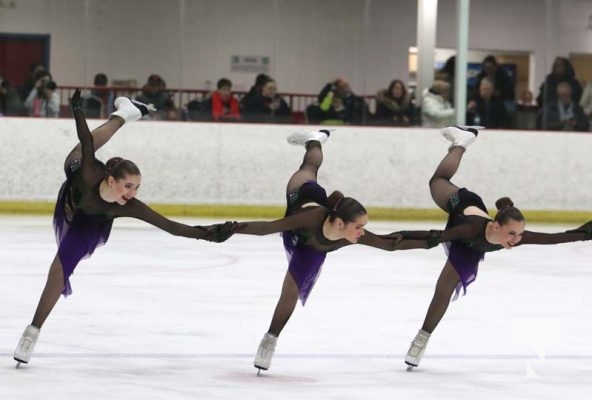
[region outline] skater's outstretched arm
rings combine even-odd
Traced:
[[[573,242],[577,241],[592,240],[592,221],[590,221],[585,224],[575,229],[557,233],[546,233],[527,231],[524,232],[522,239],[516,246],[523,244],[531,244],[548,245]]]
[[[477,216],[467,216],[467,222],[445,230],[413,231],[405,231],[397,232],[402,234],[404,238],[409,240],[413,239],[427,242],[427,247],[406,247],[409,248],[431,248],[435,246],[439,243],[460,239],[469,239],[474,237],[484,230],[489,219]]]
[[[236,222],[228,221],[224,223],[207,226],[192,226],[173,221],[165,217],[153,210],[144,203],[134,197],[128,201],[123,207],[120,207],[114,212],[116,217],[130,217],[140,219],[173,235],[216,242],[222,242],[226,240],[236,232],[239,226]]]
[[[299,229],[313,228],[321,223],[325,219],[328,214],[327,210],[321,207],[310,207],[310,210],[305,210],[293,215],[280,219],[272,221],[259,221],[241,222],[237,232],[241,234],[261,235],[265,235]]]
[[[364,245],[389,251],[416,249],[428,249],[437,245],[441,231],[418,231],[396,232],[386,235],[378,235],[366,230],[364,234],[358,241],[358,243]],[[413,232],[413,235],[408,236],[405,234]]]

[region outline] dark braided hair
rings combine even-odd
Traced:
[[[526,221],[522,213],[518,208],[514,207],[514,203],[512,201],[509,197],[503,197],[498,199],[495,204],[498,211],[494,219],[497,222],[502,225],[506,224],[509,220],[514,220],[520,222]]]
[[[345,197],[340,191],[335,191],[327,198],[327,204],[330,210],[329,219],[332,223],[336,218],[340,218],[346,224],[352,222],[361,215],[366,215],[367,212],[363,205],[356,200],[350,197]]]
[[[124,179],[123,178],[128,175],[136,176],[137,175],[141,175],[140,171],[136,164],[129,160],[124,159],[120,157],[113,157],[107,161],[106,165],[107,171],[107,176],[112,176],[116,180]]]

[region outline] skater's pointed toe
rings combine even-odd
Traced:
[[[452,143],[450,148],[459,146],[466,149],[476,138],[479,132],[477,127],[463,127],[452,125],[453,126],[448,126],[441,130],[441,134],[449,141]]]
[[[115,116],[122,118],[126,123],[129,122],[136,121],[140,119],[151,111],[156,111],[153,105],[149,104],[145,104],[141,102],[125,97],[119,97],[114,100],[114,105],[117,110],[110,115]]]
[[[287,138],[288,143],[294,145],[304,145],[310,141],[318,141],[321,143],[325,143],[333,130],[325,129],[314,131],[306,131],[302,130],[296,131],[290,134]]]

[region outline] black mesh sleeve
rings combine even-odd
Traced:
[[[327,213],[325,209],[321,207],[310,207],[310,210],[305,210],[293,215],[280,219],[272,221],[258,221],[242,222],[237,233],[256,235],[266,235],[274,233],[297,230],[298,229],[312,229],[325,219]]]
[[[114,216],[119,217],[130,217],[142,220],[156,227],[176,236],[220,242],[225,240],[233,234],[237,228],[236,224],[224,227],[225,224],[218,224],[207,227],[192,226],[173,221],[163,216],[152,209],[138,199],[135,198],[128,201],[126,205],[117,208]]]
[[[97,163],[95,158],[94,141],[91,133],[88,127],[82,108],[82,101],[80,97],[80,91],[76,90],[71,100],[72,104],[72,111],[75,119],[77,135],[81,146],[77,146],[68,156],[65,163],[65,168],[71,168],[75,160],[80,160],[80,168],[83,180],[91,185],[104,178],[104,169]],[[66,171],[67,174],[71,171]]]
[[[526,231],[524,233],[521,241],[517,245],[529,244],[548,245],[558,244],[586,240],[590,240],[589,234],[584,231],[573,230],[573,231],[554,233],[546,233]]]

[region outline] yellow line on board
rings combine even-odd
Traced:
[[[149,204],[152,208],[163,215],[170,216],[205,217],[265,219],[274,219],[283,217],[285,207],[279,206],[251,205],[218,205],[214,204],[202,205],[174,204]],[[438,221],[445,221],[447,217],[443,211],[435,209],[390,208],[380,207],[368,207],[370,218],[374,220],[381,220]],[[580,224],[592,219],[592,212],[580,211],[560,211],[546,210],[526,211],[522,210],[528,222],[551,223],[567,223]],[[54,202],[6,201],[0,201],[0,214],[44,215],[53,213]]]

